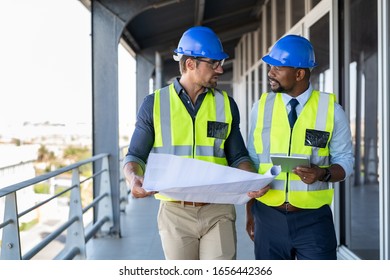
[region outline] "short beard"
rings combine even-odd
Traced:
[[[271,86],[271,90],[275,93],[279,93],[277,92],[284,93],[286,92],[286,90],[282,85],[281,87],[280,83],[273,79],[271,79],[272,81],[277,82],[279,86],[275,89],[274,90]]]
[[[211,81],[209,81],[202,84],[202,86],[206,88],[216,88],[217,86],[217,82]]]
[[[275,93],[286,93],[286,90],[282,87],[281,86],[275,89],[271,89],[273,88],[270,89]]]

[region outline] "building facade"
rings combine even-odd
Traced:
[[[261,10],[259,28],[255,31],[244,35],[236,48],[233,79],[233,94],[239,106],[242,120],[242,134],[247,136],[249,115],[253,104],[260,96],[262,92],[268,92],[267,67],[260,58],[268,52],[273,43],[285,34],[297,34],[307,37],[313,44],[318,65],[312,72],[312,83],[315,89],[335,93],[350,120],[353,140],[355,159],[354,174],[343,182],[335,184],[335,198],[333,204],[333,210],[339,245],[339,257],[349,259],[389,259],[390,250],[389,217],[389,115],[389,3],[383,0],[346,0],[342,1],[328,0],[317,1],[305,0],[273,0],[265,2]]]
[[[223,11],[228,5],[217,0],[201,1],[125,1],[95,1],[81,0],[92,12],[93,77],[93,154],[109,153],[112,185],[120,179],[118,124],[118,73],[117,58],[118,44],[122,43],[133,52],[136,59],[136,100],[137,106],[149,92],[149,80],[153,77],[155,86],[165,85],[166,81],[160,81],[160,77],[172,77],[178,66],[166,63],[172,61],[172,51],[177,44],[179,35],[191,25],[203,25],[212,27],[221,38],[224,47],[228,46],[231,38],[238,34],[239,43],[234,42],[234,57],[224,65],[225,74],[218,85],[232,94],[239,106],[241,117],[241,128],[244,136],[248,134],[249,114],[253,104],[267,88],[267,65],[262,63],[261,58],[279,38],[286,34],[299,34],[308,38],[314,44],[318,65],[312,73],[312,85],[317,89],[334,93],[349,117],[353,138],[355,158],[354,175],[335,185],[335,197],[332,205],[339,246],[339,257],[349,259],[390,259],[390,214],[389,169],[390,161],[389,148],[389,66],[389,5],[387,0],[245,0],[229,2],[236,5],[236,11]],[[114,205],[114,231],[120,232],[120,207]],[[249,11],[243,19],[255,15],[249,23],[235,20],[238,14]],[[113,188],[112,195],[119,202],[119,188]],[[251,31],[237,28],[245,26]],[[242,8],[243,3],[249,5]],[[194,4],[197,8],[194,14]]]

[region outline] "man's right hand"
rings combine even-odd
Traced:
[[[123,172],[127,183],[130,188],[132,196],[136,198],[142,198],[153,195],[157,192],[148,192],[142,187],[144,178],[143,174],[144,174],[143,170],[139,164],[135,162],[128,162],[124,167]]]
[[[144,178],[143,176],[132,175],[132,179],[129,183],[131,189],[131,193],[133,197],[138,198],[142,198],[153,195],[157,192],[147,192],[142,186]]]

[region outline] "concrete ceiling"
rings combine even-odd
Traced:
[[[135,54],[144,56],[149,61],[154,64],[155,52],[159,52],[162,58],[165,78],[178,75],[178,67],[172,58],[173,51],[177,46],[183,32],[192,26],[201,25],[209,27],[213,29],[221,39],[224,49],[229,55],[232,60],[234,57],[234,50],[242,35],[248,32],[256,30],[260,24],[259,17],[260,13],[260,9],[266,0],[153,0],[136,0],[132,1],[118,0],[100,0],[99,2],[120,19],[124,23],[125,27],[122,36],[122,43],[127,45]],[[231,65],[228,60],[224,68],[226,73],[231,71]],[[91,0],[80,0],[86,7],[90,8]]]

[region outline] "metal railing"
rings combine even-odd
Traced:
[[[113,219],[108,154],[100,154],[90,158],[22,182],[0,189],[0,198],[5,198],[4,219],[0,226],[0,232],[2,231],[0,260],[30,260],[62,234],[66,231],[66,239],[64,247],[57,255],[54,259],[86,259],[86,243],[98,233],[104,234],[109,232]],[[68,215],[68,219],[51,232],[32,248],[22,255],[22,247],[19,228],[20,218],[46,205],[53,200],[65,195],[69,195]],[[34,187],[37,184],[49,180],[67,172],[72,172],[71,186],[59,192],[19,213],[17,205],[17,193],[25,189]],[[98,183],[99,189],[95,191],[95,195],[91,203],[90,203],[83,208],[82,203],[83,198],[80,189],[81,184],[93,181]],[[88,164],[93,164],[101,167],[90,177],[80,181],[80,175],[79,168]],[[83,219],[85,214],[91,210],[95,212],[95,222],[85,226]]]
[[[120,210],[121,212],[125,212],[126,207],[128,203],[128,199],[130,192],[130,191],[127,185],[126,180],[122,171],[121,170],[119,179],[120,197]],[[122,166],[122,163],[125,156],[127,152],[128,146],[128,145],[124,146],[119,147],[119,158],[120,166]]]

